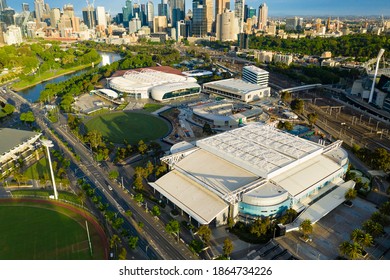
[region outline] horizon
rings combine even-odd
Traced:
[[[293,2],[289,0],[260,1],[251,0],[247,2],[248,6],[256,8],[256,16],[258,13],[258,6],[265,1],[268,7],[268,17],[287,17],[292,16],[309,17],[313,16],[320,17],[338,16],[347,17],[370,17],[383,16],[388,19],[390,15],[390,2],[386,0],[373,0],[369,2],[364,0],[347,0],[343,1],[329,0],[319,0],[314,3],[307,0],[296,0]],[[87,5],[86,1],[58,0],[45,0],[44,2],[49,4],[50,8],[62,8],[64,4],[74,4],[76,15],[81,15],[81,9]],[[107,12],[114,16],[120,12],[125,4],[126,0],[117,0],[108,6],[106,0],[95,0],[95,6],[103,6]],[[34,0],[7,0],[7,5],[20,13],[22,3],[28,3],[30,6],[30,11],[34,11]],[[192,1],[186,0],[186,14],[189,9],[192,9]],[[157,4],[162,1],[154,0],[155,14],[157,13]],[[146,3],[146,0],[137,0],[133,3]],[[234,1],[231,1],[231,7],[234,8]]]

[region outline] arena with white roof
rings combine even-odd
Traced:
[[[169,165],[171,171],[156,181],[149,184],[160,194],[160,198],[174,205],[200,224],[210,224],[221,225],[226,224],[228,217],[247,219],[253,219],[266,216],[274,217],[279,215],[289,208],[299,211],[310,208],[314,202],[326,196],[333,196],[332,192],[344,183],[343,178],[348,166],[348,155],[341,147],[341,140],[326,146],[309,141],[287,133],[265,124],[255,123],[197,141],[194,145],[188,145],[188,149],[163,157],[161,160]]]
[[[158,71],[153,69],[144,68],[142,69],[126,71],[122,76],[114,77],[109,79],[109,87],[119,92],[124,93],[131,97],[139,99],[145,99],[152,98],[157,101],[163,101],[189,95],[199,94],[201,89],[195,78],[162,71]]]

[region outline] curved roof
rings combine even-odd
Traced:
[[[192,88],[199,88],[200,90],[200,86],[196,83],[194,83],[190,82],[190,83],[179,82],[177,83],[169,83],[153,87],[151,90],[151,97],[156,100],[161,101],[163,98],[164,94],[174,91],[187,89]]]
[[[118,93],[112,90],[108,89],[99,89],[98,91],[114,99],[118,98],[119,97]]]

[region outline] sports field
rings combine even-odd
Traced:
[[[102,233],[90,219],[88,225],[91,238],[92,250],[92,257],[90,250],[87,234],[84,214],[65,207],[61,207],[47,202],[19,201],[17,202],[8,200],[6,201],[0,201],[0,230],[1,234],[0,243],[0,259],[7,260],[85,260],[106,259],[106,241],[102,239]]]
[[[88,131],[93,130],[97,130],[101,132],[105,138],[107,138],[110,142],[122,144],[126,139],[129,144],[135,144],[142,140],[145,142],[156,140],[166,135],[169,130],[168,124],[161,119],[155,116],[147,114],[131,112],[119,112],[117,113],[101,115],[91,119],[85,123]]]

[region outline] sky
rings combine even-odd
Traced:
[[[265,1],[247,0],[246,3],[250,6],[258,8],[261,3],[265,2],[269,8],[269,16],[336,16],[351,15],[358,16],[383,15],[390,18],[390,0],[275,0]],[[107,12],[109,9],[113,16],[118,13],[124,5],[126,0],[95,0],[95,6],[104,6]],[[64,4],[72,3],[75,7],[76,14],[81,15],[81,9],[86,6],[86,0],[44,0],[49,4],[51,8],[57,7],[62,8]],[[30,3],[30,11],[34,11],[34,0],[6,0],[8,6],[13,8],[17,11],[21,11],[21,3]],[[186,0],[186,11],[192,8],[192,0]],[[159,0],[153,0],[155,4],[155,13],[157,13],[157,3],[162,2]],[[145,3],[148,0],[132,0],[136,2]],[[231,7],[234,7],[233,0]]]

